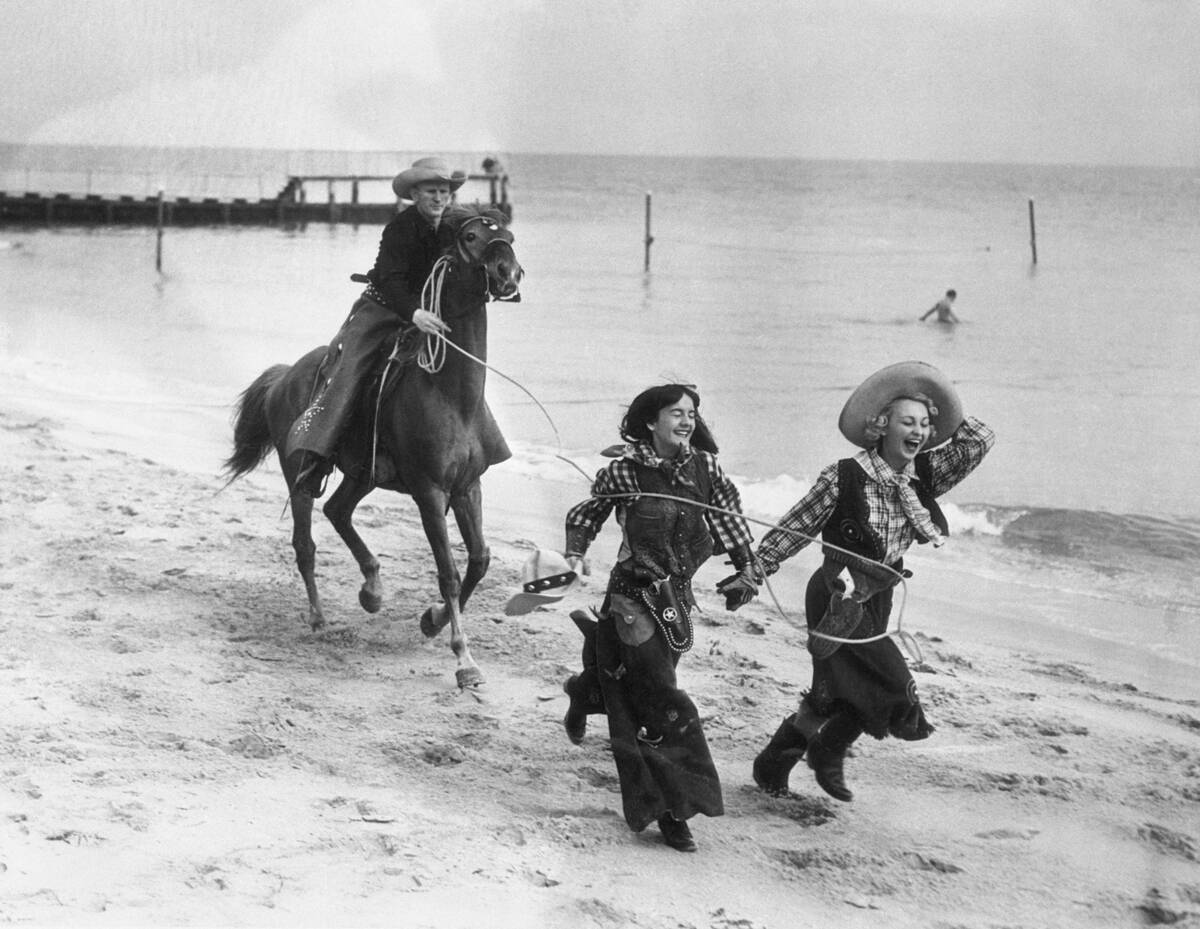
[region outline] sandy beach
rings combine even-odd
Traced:
[[[700,853],[684,856],[665,848],[654,828],[635,836],[625,826],[603,721],[595,717],[580,748],[563,736],[561,680],[577,663],[580,640],[566,611],[597,602],[608,565],[601,545],[588,584],[557,606],[510,618],[502,610],[531,547],[558,543],[555,509],[521,505],[540,496],[533,478],[499,469],[489,474],[487,524],[494,565],[468,608],[468,634],[487,683],[478,691],[459,692],[447,639],[424,640],[416,620],[437,588],[419,521],[408,499],[377,492],[360,507],[358,523],[381,558],[387,591],[384,611],[370,617],[357,606],[358,570],[325,521],[317,523],[318,573],[332,628],[314,635],[292,559],[281,479],[273,462],[220,492],[221,410],[193,442],[162,446],[94,411],[84,414],[8,375],[0,421],[4,568],[0,580],[0,696],[6,709],[0,854],[0,921],[42,925],[346,925],[765,929],[779,927],[1062,927],[1200,924],[1200,705],[1030,648],[1019,624],[981,639],[918,632],[925,657],[915,676],[938,732],[922,743],[860,741],[846,769],[856,800],[843,805],[822,794],[803,765],[794,770],[788,797],[766,796],[750,781],[750,761],[808,680],[802,636],[761,600],[731,615],[707,592],[694,649],[681,664],[681,680],[700,707],[724,785],[727,816],[694,823]],[[913,587],[925,616],[954,609]],[[701,577],[715,579],[724,566],[709,563]]]

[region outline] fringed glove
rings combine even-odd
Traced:
[[[738,572],[720,581],[716,586],[717,591],[726,597],[726,611],[735,611],[758,595],[758,583],[762,578],[754,563],[753,557],[748,546],[743,546],[731,552],[730,563],[739,568]]]

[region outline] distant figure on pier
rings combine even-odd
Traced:
[[[278,194],[278,199],[285,202],[292,203],[298,202],[301,189],[302,189],[302,180],[298,177],[290,177],[285,185]]]
[[[962,321],[954,314],[952,306],[957,296],[955,289],[949,289],[943,298],[939,300],[918,319],[923,321],[935,312],[937,315],[937,322],[946,323],[958,323]]]
[[[452,194],[467,180],[464,171],[451,169],[442,158],[431,157],[419,159],[395,177],[392,186],[397,198],[413,202],[385,226],[368,284],[330,344],[324,386],[310,402],[308,409],[297,419],[288,440],[287,453],[307,456],[296,482],[297,490],[318,498],[323,492],[324,480],[333,468],[333,456],[352,412],[361,387],[385,341],[408,323],[429,334],[446,328],[439,316],[420,308],[422,289],[435,263],[446,247],[453,244],[453,232],[440,221],[452,201]]]
[[[497,157],[488,155],[482,162],[481,166],[483,171],[488,174],[497,175],[504,173],[504,169],[502,164]]]

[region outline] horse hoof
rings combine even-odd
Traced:
[[[470,688],[476,688],[484,683],[484,679],[478,668],[474,667],[456,669],[456,676],[457,684],[461,690],[466,690]]]
[[[432,638],[438,635],[449,621],[449,615],[444,605],[428,608],[423,614],[420,621],[421,632],[428,638]]]
[[[382,598],[379,594],[369,591],[365,588],[361,588],[359,594],[359,601],[362,608],[367,612],[372,614],[376,613],[381,609],[382,603]]]
[[[322,614],[310,614],[309,620],[310,630],[315,632],[325,627],[326,622]]]

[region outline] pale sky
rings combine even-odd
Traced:
[[[0,0],[0,141],[433,151],[564,152],[1095,164],[1200,165],[1200,2],[1191,0],[458,0]]]

